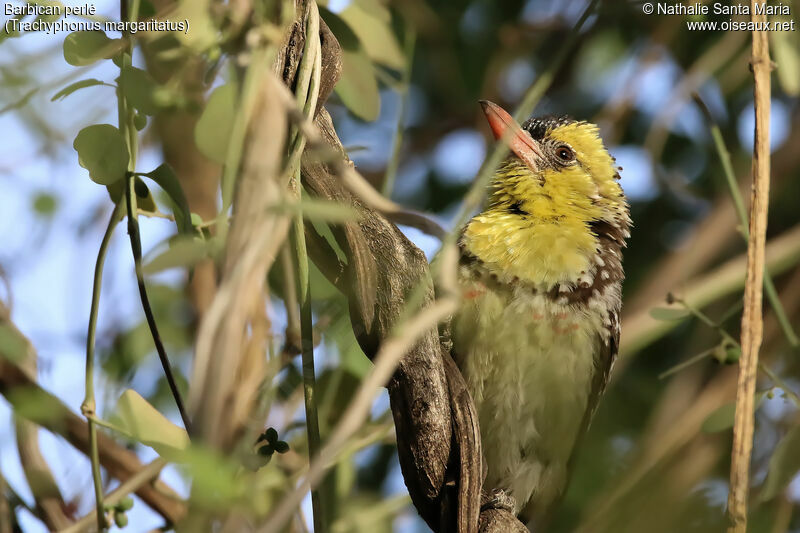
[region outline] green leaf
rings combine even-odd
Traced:
[[[235,84],[229,83],[214,90],[211,94],[205,108],[196,125],[194,132],[195,142],[198,148],[206,157],[220,164],[224,164],[226,160],[229,140],[232,130],[236,108],[237,88]]]
[[[358,37],[346,22],[338,15],[330,11],[326,7],[319,6],[320,15],[334,34],[343,50],[357,51],[363,49]]]
[[[142,272],[148,275],[172,268],[188,268],[209,257],[211,253],[216,245],[216,241],[205,241],[201,239],[185,236],[181,236],[172,241],[169,248],[143,266]]]
[[[126,66],[121,70],[120,81],[120,86],[124,95],[134,108],[147,115],[153,115],[157,113],[159,109],[154,99],[154,93],[157,88],[157,84],[147,72],[141,69],[131,66]]]
[[[704,433],[717,433],[732,428],[735,420],[735,402],[730,402],[718,408],[707,417],[702,424],[701,428]],[[758,409],[763,401],[768,391],[756,392],[755,399],[755,406],[754,411]]]
[[[192,497],[193,501],[210,509],[225,509],[244,495],[248,488],[241,478],[240,471],[241,464],[238,460],[236,463],[212,450],[204,449],[197,446],[191,446],[181,454],[180,462],[192,477]]]
[[[676,307],[672,308],[652,308],[649,313],[653,319],[661,321],[677,321],[685,319],[691,315],[690,311],[682,307]]]
[[[151,0],[141,0],[139,7],[138,16],[138,20],[146,20],[154,17],[158,14]]]
[[[125,175],[129,161],[129,155],[126,142],[121,132],[114,126],[107,124],[98,124],[86,127],[79,132],[73,143],[74,149],[78,152],[79,164],[89,171],[90,178],[97,183],[104,185],[109,185],[122,179]]]
[[[58,205],[58,198],[51,194],[46,192],[39,192],[34,196],[33,203],[33,207],[36,213],[44,217],[51,217],[55,212]]]
[[[400,70],[404,68],[406,61],[400,46],[391,27],[391,15],[386,7],[373,0],[362,0],[352,3],[340,13],[340,16],[356,34],[366,51],[370,59],[394,69]]]
[[[14,328],[8,325],[0,324],[0,356],[12,362],[19,362],[25,359],[28,348],[28,344],[25,338]]]
[[[103,31],[95,30],[91,31],[78,31],[71,33],[65,38],[63,46],[63,52],[66,62],[74,66],[87,66],[101,59],[106,59],[111,57],[118,53],[125,45],[124,39],[110,39]]]
[[[172,202],[173,213],[177,227],[179,232],[191,236],[194,232],[191,219],[191,213],[185,196],[179,181],[172,168],[167,164],[162,164],[155,169],[143,175],[151,179],[155,182],[165,191]]]
[[[121,395],[112,419],[114,428],[134,440],[151,447],[161,455],[173,455],[177,452],[187,449],[190,442],[186,431],[171,422],[134,390],[128,389]]]
[[[800,468],[800,425],[794,425],[777,445],[769,461],[768,473],[760,497],[761,501],[767,501],[782,493],[784,489],[794,477]]]
[[[714,433],[723,431],[733,427],[735,418],[735,402],[730,402],[720,407],[711,413],[703,422],[701,428],[704,433]]]
[[[329,225],[324,222],[311,219],[310,222],[316,232],[323,238],[336,254],[338,261],[346,265],[348,264],[348,259],[346,254],[337,241]]]
[[[111,200],[115,204],[119,202],[123,196],[125,192],[125,188],[126,184],[125,180],[119,180],[107,186],[106,187],[108,192]]]
[[[362,52],[343,50],[342,55],[342,77],[336,85],[335,90],[347,108],[356,116],[365,121],[373,121],[378,117],[380,109],[380,99],[377,81],[374,74],[373,67],[368,57]]]
[[[80,80],[63,88],[53,95],[51,101],[61,100],[73,93],[83,88],[101,85],[105,85],[105,82],[97,79],[93,79],[88,79]]]
[[[796,96],[800,95],[800,33],[796,31],[771,31],[769,34],[772,46],[773,57],[778,67],[776,71],[778,79],[785,93],[790,96]],[[787,22],[793,20],[789,17],[774,17],[771,22]]]

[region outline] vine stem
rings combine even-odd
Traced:
[[[103,530],[106,526],[103,496],[103,491],[97,439],[97,429],[94,419],[96,404],[94,392],[94,352],[104,264],[111,238],[116,226],[123,218],[123,204],[121,200],[115,205],[101,243],[95,265],[90,313],[87,335],[85,371],[85,397],[81,407],[81,412],[87,418],[89,438],[89,451],[96,504],[96,517],[99,531]]]
[[[121,80],[125,75],[125,67],[131,64],[130,43],[127,49],[123,51],[120,66],[120,82],[117,88],[118,110],[118,122],[120,130],[126,140],[130,156],[125,189],[125,203],[127,210],[128,230],[135,267],[139,295],[148,326],[152,337],[170,390],[175,401],[187,433],[192,436],[192,426],[174,377],[150,304],[142,271],[142,249],[138,218],[137,196],[135,191],[136,177],[136,161],[138,149],[138,132],[134,124],[134,110],[129,106],[126,98],[121,89],[124,85]],[[139,0],[132,0],[129,10],[128,1],[122,1],[120,7],[120,20],[136,20],[140,4]]]
[[[707,119],[714,144],[722,165],[727,184],[734,203],[735,209],[741,224],[741,233],[744,239],[745,243],[749,243],[748,217],[743,199],[741,195],[732,165],[730,155],[719,127],[705,104],[696,92],[693,97]],[[781,302],[768,268],[765,268],[764,277],[764,290],[781,328],[790,345],[795,348],[800,346],[800,341],[793,329]]]
[[[727,332],[721,324],[714,321],[699,309],[692,306],[680,298],[676,298],[675,301],[682,305],[696,317],[709,327],[716,330],[729,345],[737,347],[741,350],[741,346],[739,342]],[[782,389],[786,397],[790,399],[797,407],[800,407],[800,396],[781,378],[766,365],[762,361],[758,361],[758,368],[773,382],[773,386]],[[714,352],[715,348],[701,352],[701,353],[659,375],[659,379],[672,374],[698,361]]]
[[[141,487],[157,479],[162,469],[166,466],[167,462],[164,458],[157,458],[143,467],[132,476],[121,484],[114,490],[106,496],[105,500],[107,504],[112,506],[117,504],[124,498],[135,492]],[[91,524],[91,516],[87,515],[74,523],[69,527],[59,533],[80,533],[86,531]]]
[[[294,242],[297,271],[297,291],[299,295],[300,307],[301,356],[309,460],[310,464],[319,455],[321,448],[315,374],[313,327],[310,286],[309,263],[305,239],[303,215],[301,211],[294,216],[292,234]],[[321,45],[319,35],[319,14],[316,2],[310,0],[305,11],[306,25],[304,51],[298,73],[295,98],[298,106],[303,110],[303,115],[308,119],[314,115],[318,98],[321,72]],[[300,200],[302,194],[300,162],[306,143],[306,138],[295,125],[290,136],[287,164],[287,173],[290,179],[289,186],[296,200]],[[327,533],[328,525],[325,516],[325,507],[320,489],[316,487],[311,490],[314,532]]]
[[[304,235],[304,227],[302,216],[297,214],[293,230],[296,246],[299,276],[298,285],[300,296],[300,321],[302,372],[303,378],[307,433],[310,461],[319,456],[321,444],[316,388],[312,312],[311,302],[310,281],[308,270],[308,258]],[[311,492],[313,513],[314,531],[324,533],[328,531],[321,494],[319,487],[314,487]]]
[[[769,140],[771,73],[772,66],[769,53],[767,32],[753,30],[751,64],[754,75],[754,101],[755,123],[751,197],[750,224],[741,337],[742,355],[739,366],[728,505],[729,524],[728,533],[745,533],[747,529],[747,502],[749,490],[751,453],[753,444],[755,391],[759,352],[763,333],[762,302],[762,289],[764,281],[765,246],[769,193],[770,165]],[[758,12],[757,7],[763,8],[764,0],[751,0],[752,21],[763,24],[767,18]]]
[[[147,293],[142,270],[142,255],[141,242],[136,205],[135,177],[129,176],[125,194],[128,216],[128,229],[135,266],[135,271],[139,293],[144,313],[169,387],[177,406],[185,428],[188,434],[192,434],[191,423],[171,368],[152,310]]]

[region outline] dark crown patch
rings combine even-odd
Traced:
[[[527,130],[535,140],[539,140],[543,139],[547,132],[555,128],[576,122],[577,121],[566,115],[562,116],[548,115],[541,117],[533,117],[529,119],[522,124],[523,129]]]

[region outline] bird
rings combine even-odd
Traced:
[[[478,414],[483,454],[485,505],[509,509],[536,531],[550,519],[567,485],[576,447],[586,431],[608,381],[619,348],[622,272],[622,252],[630,235],[631,220],[616,161],[605,147],[596,125],[564,116],[533,117],[520,125],[498,104],[480,101],[495,139],[508,143],[511,151],[492,177],[484,208],[467,222],[459,236],[458,286],[462,301],[450,324],[453,357],[462,373]]]

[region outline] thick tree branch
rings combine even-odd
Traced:
[[[480,445],[476,414],[461,374],[449,358],[449,344],[442,342],[435,327],[431,327],[405,355],[388,384],[402,471],[414,505],[434,531],[477,532],[482,473]],[[416,291],[420,308],[428,307],[435,299],[426,257],[393,224],[354,195],[342,180],[342,165],[351,165],[326,110],[321,108],[314,121],[322,140],[344,161],[322,162],[311,154],[304,156],[302,164],[303,184],[312,195],[350,206],[359,213],[358,219],[332,228],[337,243],[349,259],[346,265],[339,262],[329,245],[313,232],[308,232],[309,251],[322,272],[348,296],[354,332],[364,352],[372,359],[406,310],[405,301]],[[323,23],[321,30],[323,50],[323,75],[320,102],[324,101],[338,78],[341,62],[339,45]],[[281,73],[287,86],[292,86],[303,41],[302,29],[296,24],[282,54]],[[483,519],[480,531],[506,531],[509,523],[525,529],[509,512],[492,511],[502,519]]]

